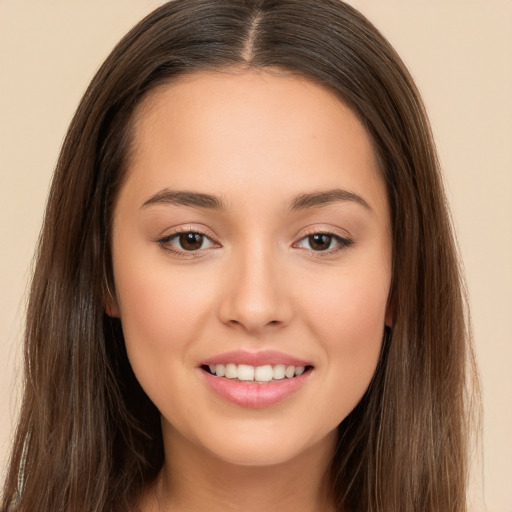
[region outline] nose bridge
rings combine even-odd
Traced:
[[[283,284],[283,263],[272,243],[262,238],[249,240],[233,249],[224,279],[224,292],[221,304],[220,313],[223,323],[243,326],[247,331],[258,332],[266,326],[284,324],[289,320],[291,313],[291,305],[286,288]]]

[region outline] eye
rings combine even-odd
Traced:
[[[347,239],[331,233],[313,233],[301,239],[295,246],[301,248],[317,252],[321,252],[334,253],[347,247],[353,243],[352,240]]]
[[[170,251],[176,253],[193,252],[211,248],[217,245],[206,235],[204,233],[192,231],[175,233],[157,241],[161,246]]]

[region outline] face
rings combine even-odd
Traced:
[[[139,382],[161,413],[165,446],[180,442],[226,461],[249,465],[277,464],[333,441],[337,425],[351,412],[366,390],[377,366],[387,315],[387,303],[391,274],[390,223],[386,192],[367,134],[355,115],[328,90],[302,79],[277,72],[197,72],[153,92],[137,110],[134,151],[114,211],[112,249],[117,303],[110,306],[111,314],[121,318],[129,359]]]

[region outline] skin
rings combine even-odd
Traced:
[[[161,412],[166,462],[158,483],[141,500],[141,510],[302,510],[332,510],[326,473],[336,442],[336,426],[349,414],[367,389],[378,362],[385,322],[390,323],[387,305],[391,277],[390,218],[385,188],[367,133],[353,112],[326,88],[276,70],[260,71],[227,70],[195,73],[151,93],[136,112],[134,147],[127,175],[118,197],[113,220],[113,264],[117,303],[108,305],[110,314],[121,318],[130,362],[142,387]],[[304,385],[281,403],[257,409],[238,406],[218,396],[205,383],[199,361],[239,348],[251,352],[270,348],[308,361],[314,367]],[[224,202],[224,210],[157,202],[143,205],[162,190],[198,192],[216,196]],[[294,211],[289,207],[295,196],[341,188],[363,200],[344,199]],[[174,235],[178,229],[205,234],[198,250],[186,251]],[[330,233],[352,242],[344,245],[332,237],[326,247],[313,244],[310,233]]]

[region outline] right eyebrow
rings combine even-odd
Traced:
[[[226,209],[222,201],[219,197],[208,194],[186,191],[172,191],[166,188],[165,188],[155,194],[142,204],[141,208],[145,208],[152,205],[156,205],[160,204],[165,205],[178,205],[201,208],[219,210]]]
[[[371,212],[373,211],[368,202],[360,196],[352,192],[341,189],[334,189],[330,190],[301,194],[295,197],[291,203],[290,208],[291,211],[299,211],[311,208],[316,208],[326,206],[333,203],[340,202],[352,202],[360,205]]]

